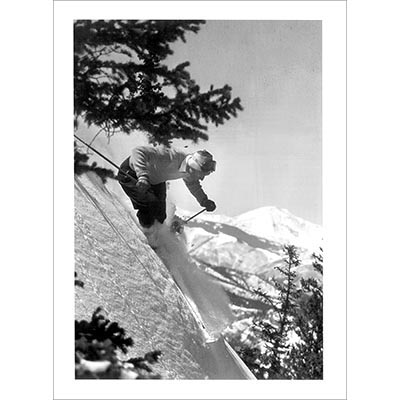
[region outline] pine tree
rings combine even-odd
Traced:
[[[244,361],[259,379],[323,379],[323,297],[322,284],[315,278],[302,279],[298,280],[297,270],[301,263],[297,249],[293,246],[284,246],[285,258],[282,266],[275,267],[280,273],[278,278],[273,279],[273,283],[277,291],[275,295],[265,293],[260,289],[253,290],[255,294],[270,307],[270,311],[254,318],[252,333],[266,351],[262,352],[257,347],[242,346],[240,353]],[[322,276],[323,267],[322,248],[321,255],[313,254],[313,269]],[[289,338],[294,335],[298,336],[295,343]]]
[[[295,377],[298,379],[323,379],[323,291],[322,284],[314,278],[301,279],[301,291],[303,294],[300,301],[299,308],[294,320],[295,330],[301,341],[292,348],[289,356],[292,371],[295,371]],[[323,263],[322,248],[319,255],[313,253],[313,269],[323,276]]]
[[[134,345],[132,338],[127,336],[125,330],[120,326],[118,322],[112,322],[101,314],[102,310],[99,306],[94,312],[90,321],[85,320],[75,321],[75,379],[162,379],[161,375],[153,371],[152,365],[158,362],[162,354],[159,350],[148,352],[142,357],[129,358],[128,360],[123,360],[121,354],[128,354],[128,349]]]
[[[299,294],[295,284],[296,270],[300,263],[299,257],[295,247],[291,245],[287,245],[283,247],[286,254],[283,265],[275,267],[280,273],[281,277],[280,281],[273,279],[274,285],[278,291],[278,296],[275,298],[258,290],[256,292],[260,298],[273,306],[276,321],[271,322],[269,319],[259,318],[255,320],[255,330],[265,342],[268,351],[262,357],[263,364],[269,365],[267,370],[269,379],[283,379],[287,376],[288,368],[285,360],[288,352],[287,337],[288,332],[292,329],[293,316],[297,307],[297,301]]]
[[[116,177],[113,171],[106,168],[98,167],[96,161],[89,165],[88,163],[89,157],[87,154],[81,152],[78,148],[76,142],[74,144],[74,171],[76,175],[80,175],[89,171],[96,173],[101,179],[104,184],[107,180],[109,178],[115,179]]]
[[[187,69],[189,62],[182,63],[172,68],[162,63],[173,51],[170,45],[178,40],[186,41],[186,34],[190,32],[197,33],[204,21],[167,20],[79,20],[74,23],[74,104],[75,124],[82,120],[89,125],[93,124],[110,136],[117,132],[130,133],[137,130],[147,133],[150,142],[169,145],[173,138],[187,139],[196,142],[200,139],[207,140],[207,124],[212,123],[217,126],[229,119],[237,116],[237,111],[242,110],[239,97],[232,99],[231,88],[227,85],[220,88],[211,87],[203,92],[190,75]]]

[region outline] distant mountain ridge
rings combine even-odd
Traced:
[[[204,213],[189,222],[184,230],[189,254],[197,261],[198,265],[211,275],[224,286],[230,297],[231,305],[237,310],[241,310],[243,318],[247,318],[249,312],[261,312],[266,306],[254,296],[254,289],[259,288],[271,294],[275,293],[275,287],[271,279],[281,279],[279,272],[275,267],[282,264],[285,257],[284,250],[284,245],[294,245],[297,249],[302,263],[297,269],[297,279],[312,277],[321,279],[312,266],[313,260],[313,253],[319,254],[322,247],[323,235],[322,227],[291,214],[288,210],[275,207],[262,207],[234,217],[230,217],[208,213]],[[190,216],[189,212],[177,209],[176,214],[185,218]]]
[[[250,273],[263,274],[268,274],[271,270],[282,258],[284,245],[293,245],[297,247],[304,263],[310,265],[312,252],[318,252],[322,244],[323,229],[320,225],[314,224],[292,214],[288,210],[270,206],[259,208],[234,217],[204,213],[195,219],[189,222],[185,230],[188,250],[194,257],[208,264],[218,267],[226,267]],[[186,217],[190,215],[187,211],[177,210],[177,214]]]

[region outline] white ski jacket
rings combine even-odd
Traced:
[[[189,154],[181,150],[172,148],[144,146],[139,146],[133,149],[129,162],[131,168],[135,171],[139,181],[146,181],[151,184],[154,185],[171,180],[182,179],[193,196],[195,197],[199,204],[208,199],[208,195],[204,192],[198,179],[187,172],[187,166],[186,159]]]

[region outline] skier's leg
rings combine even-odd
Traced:
[[[153,205],[154,211],[153,216],[154,214],[155,219],[159,221],[162,224],[165,220],[167,216],[166,213],[166,183],[164,182],[159,184],[152,186],[152,191],[155,196],[156,200]]]
[[[155,220],[154,214],[151,209],[150,207],[140,207],[137,213],[137,215],[140,225],[144,228],[149,228],[154,224]]]
[[[159,242],[159,227],[156,222],[157,208],[158,203],[155,199],[155,195],[149,196],[152,201],[150,201],[147,207],[140,207],[137,215],[142,231],[146,237],[148,244],[154,249],[158,248]]]

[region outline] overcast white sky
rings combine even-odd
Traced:
[[[270,205],[288,209],[292,213],[315,223],[322,224],[322,130],[321,101],[322,97],[321,60],[322,26],[320,21],[208,21],[197,34],[188,34],[186,43],[177,42],[173,45],[174,53],[166,62],[172,66],[184,61],[190,61],[189,72],[204,91],[212,84],[217,87],[228,83],[233,89],[233,95],[241,98],[244,109],[236,118],[217,128],[209,126],[209,141],[194,146],[187,142],[179,144],[189,145],[189,149],[205,148],[214,154],[217,161],[217,172],[205,179],[203,186],[209,197],[217,203],[216,213],[234,216],[252,209]],[[110,153],[118,164],[130,154],[130,148],[143,139],[133,136],[126,138],[112,138]],[[171,186],[174,199],[178,206],[195,212],[199,207],[181,182],[174,182]],[[87,133],[80,131],[87,138]],[[95,144],[103,145],[96,140]]]

